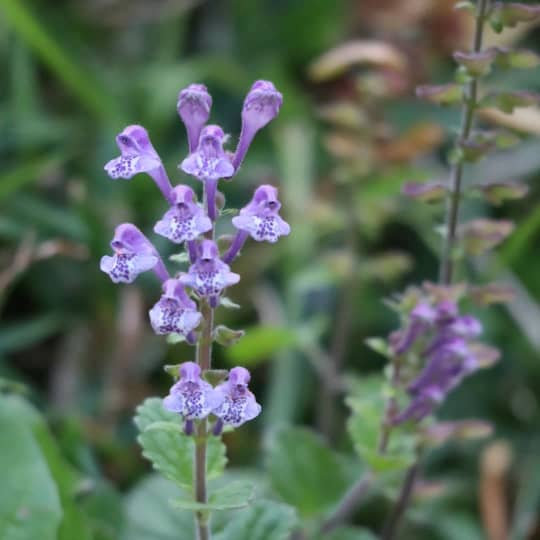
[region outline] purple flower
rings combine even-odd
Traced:
[[[218,434],[223,425],[229,425],[235,428],[252,419],[258,416],[261,411],[261,407],[257,402],[254,395],[249,391],[248,386],[251,377],[249,371],[242,367],[236,367],[231,370],[227,381],[217,386],[216,391],[222,396],[222,401],[220,405],[211,412],[219,419],[214,429],[214,433]]]
[[[202,316],[197,310],[195,302],[188,297],[181,282],[176,279],[169,279],[163,283],[163,293],[160,299],[152,308],[149,312],[150,319],[153,330],[156,334],[161,335],[175,333],[183,335],[190,344],[196,343],[195,336],[193,331],[201,322]]]
[[[204,183],[207,202],[208,217],[214,221],[216,217],[215,197],[216,198],[217,183],[219,179],[231,177],[234,173],[234,168],[229,157],[225,152],[223,148],[223,144],[225,137],[223,130],[218,125],[208,125],[202,130],[196,151],[192,152],[181,164],[180,167],[186,173],[196,177]]]
[[[410,314],[410,320],[408,325],[403,331],[399,331],[395,337],[392,346],[394,354],[399,355],[406,353],[423,334],[433,325],[437,318],[438,314],[430,305],[424,302],[419,302]]]
[[[211,306],[213,307],[217,306],[219,297],[225,288],[235,284],[240,280],[240,275],[230,272],[230,267],[219,258],[219,252],[216,243],[205,238],[198,247],[197,261],[191,265],[187,274],[184,274],[179,278],[182,283],[190,287],[201,297],[208,298]]]
[[[139,274],[152,269],[163,282],[169,278],[168,272],[153,245],[135,225],[127,223],[117,226],[111,245],[114,252],[114,256],[103,256],[100,263],[100,269],[109,275],[114,283],[132,283]]]
[[[104,167],[109,176],[113,179],[123,178],[124,179],[130,179],[135,175],[139,173],[146,173],[151,176],[167,200],[170,200],[170,194],[172,187],[162,164],[161,160],[151,143],[147,132],[144,127],[137,125],[132,125],[125,128],[116,138],[117,145],[121,153],[119,157],[108,162]]]
[[[162,219],[157,222],[154,228],[154,232],[167,238],[173,242],[178,243],[195,240],[198,236],[212,229],[211,220],[206,216],[203,210],[194,200],[194,192],[190,187],[182,185],[178,185],[172,191],[171,195],[175,203],[170,210],[166,212]]]
[[[256,190],[252,199],[249,204],[240,210],[240,214],[232,219],[233,224],[237,229],[248,232],[254,240],[275,243],[279,237],[290,233],[290,226],[279,216],[279,212],[281,205],[277,197],[277,188],[270,185],[262,185]]]
[[[260,80],[255,82],[245,99],[242,112],[242,127],[239,141],[233,161],[234,169],[237,170],[245,157],[247,151],[257,132],[277,116],[283,101],[282,94],[276,90],[275,86],[269,81]]]
[[[187,88],[183,89],[178,95],[177,108],[178,113],[186,128],[187,132],[190,152],[194,152],[197,147],[201,130],[208,120],[212,103],[212,99],[205,85],[201,84],[190,84]]]
[[[195,362],[186,362],[180,365],[180,378],[171,388],[168,396],[163,399],[163,405],[166,410],[180,414],[186,422],[185,430],[189,435],[193,430],[192,420],[201,420],[207,417],[212,411],[220,406],[223,401],[223,396],[207,382],[201,379],[201,369]]]

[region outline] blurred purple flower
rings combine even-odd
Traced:
[[[193,433],[193,420],[201,420],[207,417],[214,409],[219,408],[223,401],[223,396],[207,382],[201,379],[201,369],[195,362],[186,362],[181,364],[179,370],[180,378],[171,388],[168,396],[163,399],[163,405],[166,410],[180,414],[186,422],[185,429],[187,434]]]
[[[208,92],[206,86],[202,84],[191,84],[178,94],[177,111],[185,126],[187,131],[190,153],[195,151],[199,142],[200,132],[208,120],[212,103],[212,98]]]
[[[197,306],[195,302],[188,297],[181,282],[176,279],[169,279],[163,283],[163,293],[160,299],[152,308],[149,312],[150,319],[153,330],[156,334],[161,335],[175,333],[183,335],[188,343],[194,344],[196,340],[193,330],[201,323],[202,316],[197,310]]]
[[[135,225],[127,223],[117,226],[111,245],[114,252],[114,256],[102,256],[100,264],[100,269],[109,275],[114,283],[132,283],[139,274],[152,269],[162,281],[168,280],[169,275],[162,261],[153,245]]]
[[[459,316],[457,304],[450,301],[442,301],[434,309],[426,303],[419,303],[411,314],[411,322],[404,336],[415,334],[413,341],[421,337],[429,340],[427,348],[421,353],[426,362],[424,367],[407,389],[411,399],[409,405],[393,419],[393,423],[397,424],[410,420],[418,421],[430,414],[465,377],[482,366],[470,341],[482,333],[482,324],[470,315]],[[424,325],[420,327],[413,314],[417,317],[419,312],[424,314]]]
[[[282,95],[275,87],[272,82],[262,80],[258,80],[253,84],[251,89],[245,99],[242,112],[242,127],[238,145],[235,154],[233,162],[234,168],[236,171],[242,162],[257,132],[277,116],[283,101]]]
[[[147,132],[145,128],[139,125],[132,125],[126,127],[116,138],[117,145],[121,153],[119,157],[111,160],[103,167],[112,179],[124,178],[122,179],[130,179],[135,175],[139,173],[146,173],[150,175],[167,200],[171,201],[171,194],[172,187],[169,180],[160,158],[152,145]]]
[[[234,168],[228,156],[223,149],[223,144],[225,137],[223,130],[218,125],[208,125],[203,128],[200,137],[197,149],[193,152],[180,164],[180,168],[186,173],[195,177],[204,183],[207,202],[207,209],[209,218],[214,221],[216,217],[216,209],[215,202],[218,179],[229,178],[234,175]]]
[[[254,395],[247,387],[251,377],[249,371],[242,367],[236,367],[231,370],[227,381],[217,386],[216,390],[222,397],[222,401],[220,405],[211,412],[219,419],[214,428],[214,433],[218,435],[224,425],[229,425],[236,428],[259,415],[261,411],[261,407],[257,402]]]
[[[238,283],[240,279],[239,275],[230,271],[230,267],[219,258],[219,252],[216,243],[205,238],[198,247],[197,261],[191,265],[187,273],[179,277],[180,281],[185,285],[190,287],[201,297],[208,298],[209,302],[212,307],[216,307],[219,301],[219,297],[225,288]]]
[[[203,210],[194,200],[194,192],[190,187],[182,185],[177,185],[172,191],[173,206],[165,214],[161,220],[157,222],[154,228],[154,232],[167,238],[173,242],[178,243],[188,242],[194,240],[200,235],[212,229],[211,220],[206,216]]]

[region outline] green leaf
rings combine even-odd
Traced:
[[[220,306],[225,308],[228,309],[240,309],[241,307],[240,305],[232,301],[230,298],[226,297],[222,297],[220,300]]]
[[[51,472],[30,425],[12,413],[13,400],[20,400],[16,397],[2,397],[0,401],[0,428],[2,435],[0,439],[0,472],[2,479],[2,488],[0,492],[0,539],[5,540],[25,540],[29,539],[50,540],[57,540],[57,534],[63,515],[59,493]]]
[[[49,68],[53,71],[88,110],[110,123],[117,115],[118,107],[111,100],[110,94],[100,83],[96,77],[92,77],[80,66],[87,65],[68,56],[71,52],[69,47],[60,45],[52,35],[43,25],[43,19],[33,14],[28,5],[18,0],[3,0],[0,4],[0,11],[3,15],[3,20],[27,43]]]
[[[328,509],[336,503],[355,479],[351,477],[349,468],[341,456],[325,445],[321,438],[307,429],[301,428],[282,428],[277,431],[272,439],[267,458],[267,463],[271,486],[276,493],[286,502],[297,508],[300,514],[304,516],[315,516]]]
[[[126,497],[125,504],[126,524],[122,536],[122,540],[179,540],[179,538],[191,539],[195,537],[193,513],[189,512],[183,512],[171,508],[168,501],[178,495],[178,487],[163,478],[153,474],[141,481]]]
[[[405,434],[400,432],[391,437],[387,450],[383,455],[378,452],[378,447],[383,415],[385,408],[385,398],[383,392],[387,385],[382,375],[373,375],[375,376],[364,377],[353,384],[351,393],[346,399],[346,403],[351,408],[352,413],[347,423],[347,427],[355,449],[362,458],[375,472],[381,473],[404,470],[414,460],[413,441]]]
[[[362,528],[350,527],[343,527],[331,532],[332,533],[317,538],[317,540],[376,540],[377,537],[370,531],[366,529]]]
[[[195,445],[194,438],[184,434],[180,422],[179,415],[166,411],[163,407],[161,398],[150,398],[137,408],[135,423],[140,432],[138,440],[143,448],[143,455],[152,462],[155,469],[159,471],[168,479],[189,490],[192,488],[193,458]],[[226,462],[225,447],[218,437],[209,437],[207,451],[207,474],[210,479],[220,476],[223,472]]]
[[[213,332],[213,337],[216,342],[223,346],[230,346],[238,343],[245,334],[245,330],[235,330],[231,329],[226,326],[222,325],[218,325]]]
[[[244,481],[235,481],[229,483],[223,487],[210,493],[207,504],[195,502],[191,494],[187,494],[181,498],[176,498],[171,501],[173,507],[182,509],[195,511],[199,510],[216,511],[230,510],[243,508],[249,505],[254,496],[254,488],[252,484]]]
[[[290,328],[270,326],[257,326],[246,329],[246,334],[240,342],[230,347],[226,352],[227,358],[230,363],[241,363],[248,366],[254,365],[261,361],[269,358],[278,352],[295,347],[298,343],[298,337],[296,332]]]
[[[246,509],[236,513],[233,519],[225,526],[224,530],[214,536],[214,540],[288,540],[293,530],[297,524],[297,519],[293,508],[286,505],[280,504],[270,501],[261,501],[256,504]]]

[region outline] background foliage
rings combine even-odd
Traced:
[[[4,482],[0,502],[0,537],[5,540],[41,539],[128,540],[191,538],[191,516],[167,505],[176,488],[152,474],[137,445],[133,413],[146,396],[163,396],[170,382],[161,365],[193,359],[186,345],[169,346],[151,333],[146,314],[158,290],[150,276],[142,276],[134,287],[114,287],[97,268],[116,223],[129,219],[149,231],[165,206],[153,183],[139,176],[129,184],[106,179],[102,165],[115,154],[114,135],[130,122],[145,125],[170,172],[185,155],[187,144],[175,107],[177,91],[193,81],[205,82],[214,96],[213,118],[237,138],[243,96],[255,78],[272,79],[286,98],[280,117],[257,140],[227,196],[231,205],[241,207],[259,182],[279,184],[285,213],[295,232],[275,248],[250,244],[235,269],[243,279],[230,295],[243,308],[228,311],[221,322],[248,331],[239,344],[217,354],[216,367],[230,367],[239,362],[254,368],[254,388],[265,406],[261,419],[225,438],[230,469],[225,481],[250,479],[266,501],[239,512],[231,523],[227,511],[215,514],[216,539],[286,539],[299,520],[314,524],[328,514],[366,465],[354,457],[354,448],[367,442],[350,439],[345,427],[350,412],[325,369],[326,354],[341,358],[336,370],[355,380],[383,369],[384,359],[363,344],[367,337],[387,334],[398,322],[381,300],[410,283],[436,278],[441,208],[404,199],[400,192],[403,181],[443,177],[448,141],[458,123],[458,111],[414,100],[416,84],[450,81],[454,67],[450,53],[470,42],[470,23],[448,0],[233,0],[229,1],[59,0],[0,0],[0,128],[0,380],[0,468]],[[483,117],[487,124],[510,123],[520,142],[470,169],[466,182],[522,179],[531,187],[527,198],[492,209],[479,198],[468,200],[462,213],[516,219],[518,228],[497,254],[462,269],[462,276],[477,282],[498,278],[512,284],[518,292],[510,306],[479,311],[491,342],[503,350],[500,364],[468,380],[450,398],[438,415],[449,420],[477,416],[496,425],[491,440],[448,444],[432,454],[402,538],[477,540],[493,534],[493,508],[508,508],[514,540],[536,537],[540,499],[540,335],[540,258],[536,253],[540,232],[538,197],[540,110],[533,108],[510,118]],[[395,489],[391,481],[384,489],[373,489],[354,517],[350,528],[335,532],[335,540],[362,540],[379,528]],[[493,76],[488,83],[494,87],[540,90],[539,69]],[[521,44],[538,49],[538,27],[526,25],[486,39],[493,44]],[[351,50],[335,49],[346,42],[355,42]]]

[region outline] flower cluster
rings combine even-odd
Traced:
[[[153,179],[168,204],[168,209],[154,227],[155,233],[185,247],[190,263],[188,270],[171,276],[153,243],[132,223],[123,223],[117,227],[111,245],[114,255],[102,257],[100,267],[116,283],[132,283],[140,273],[152,270],[162,283],[162,295],[149,312],[151,326],[157,335],[182,335],[189,344],[194,344],[199,340],[198,329],[204,319],[200,308],[203,303],[214,309],[227,288],[239,282],[241,276],[231,271],[230,265],[238,255],[249,236],[259,242],[275,243],[280,236],[289,234],[291,227],[279,216],[280,204],[276,187],[264,185],[257,188],[251,200],[231,222],[237,231],[225,252],[221,255],[215,237],[215,222],[221,214],[217,204],[219,180],[230,180],[237,172],[256,133],[277,115],[283,98],[270,81],[256,81],[246,96],[242,111],[242,129],[235,153],[224,150],[227,137],[221,127],[207,124],[213,99],[203,84],[191,84],[178,94],[177,111],[186,128],[190,154],[178,165],[181,170],[203,184],[203,205],[198,202],[195,191],[187,185],[172,186],[162,161],[151,142],[147,130],[139,125],[128,126],[115,138],[121,155],[108,162],[104,168],[112,179],[130,179],[138,173],[146,173]],[[250,376],[246,369],[238,367],[231,370],[228,381],[214,388],[201,379],[201,368],[192,361],[182,364],[180,380],[174,385],[165,401],[166,408],[180,413],[186,422],[186,431],[191,432],[193,420],[206,418],[211,412],[218,420],[214,431],[219,432],[224,425],[238,426],[259,414],[260,407],[247,387]]]
[[[399,424],[408,420],[420,420],[429,415],[464,378],[484,365],[483,348],[473,341],[482,333],[482,324],[471,315],[460,315],[457,304],[450,300],[443,300],[433,305],[427,301],[420,300],[410,314],[408,323],[405,328],[392,334],[390,338],[392,353],[397,356],[404,355],[415,350],[423,360],[423,367],[420,372],[410,383],[407,388],[410,399],[408,406],[392,418],[392,424]]]
[[[248,386],[251,377],[248,371],[242,367],[231,368],[228,379],[214,388],[201,378],[201,368],[195,362],[185,362],[179,366],[179,380],[171,387],[169,395],[164,399],[164,406],[167,410],[180,414],[185,422],[185,432],[190,435],[193,431],[193,421],[198,420],[203,420],[211,414],[216,418],[213,429],[214,435],[219,435],[224,426],[228,425],[235,428],[258,416],[262,407],[257,403],[254,395],[249,391]]]

